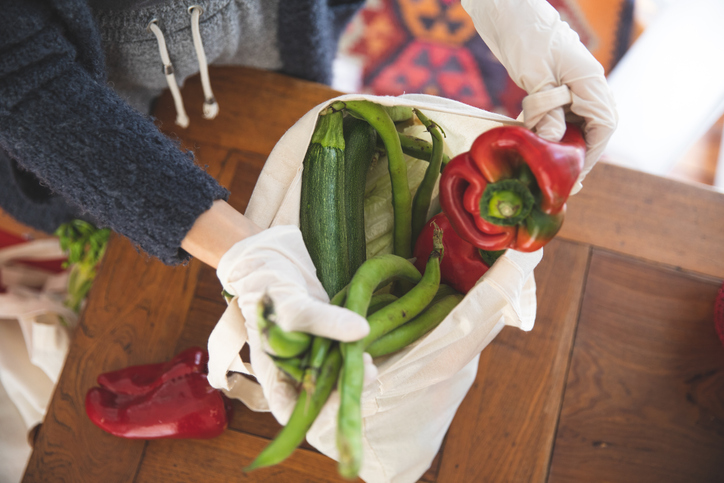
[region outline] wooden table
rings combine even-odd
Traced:
[[[548,246],[536,272],[539,308],[535,329],[529,334],[507,327],[482,354],[477,379],[455,417],[440,452],[422,482],[724,482],[724,350],[713,327],[713,303],[724,276],[724,194],[601,163],[588,175],[583,192],[572,198],[562,234]],[[225,306],[213,271],[197,262],[170,268],[140,253],[124,238],[113,236],[25,474],[25,481],[112,482],[240,481],[309,482],[337,481],[335,463],[305,445],[282,465],[247,475],[240,472],[280,429],[270,414],[253,414],[239,403],[229,430],[213,440],[130,441],[113,437],[93,426],[84,413],[83,399],[99,373],[131,365],[165,360],[186,347],[204,344]],[[187,130],[176,129],[171,98],[164,96],[155,110],[160,126],[196,152],[197,160],[232,191],[231,204],[243,211],[265,158],[284,131],[313,106],[335,95],[329,88],[265,72],[234,68],[214,68],[210,76],[222,111],[214,122],[201,119],[201,89],[198,78],[190,79],[183,92],[192,122]]]

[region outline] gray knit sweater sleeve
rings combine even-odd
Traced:
[[[228,192],[203,170],[194,164],[193,156],[180,150],[176,143],[161,134],[151,121],[130,107],[79,62],[76,47],[66,37],[55,13],[39,1],[1,2],[5,10],[0,19],[0,147],[23,168],[33,173],[49,188],[101,224],[127,237],[145,251],[168,264],[178,263],[189,256],[180,248],[180,243],[198,216],[209,208],[214,200],[228,198]]]

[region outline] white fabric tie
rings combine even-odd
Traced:
[[[572,103],[572,96],[569,88],[565,84],[551,89],[544,90],[531,94],[525,97],[522,102],[524,117],[524,123],[527,128],[532,130],[549,112],[559,107],[563,107]]]
[[[188,10],[192,17],[192,22],[191,24],[193,41],[197,56],[199,65],[199,71],[205,99],[203,107],[203,115],[205,119],[214,119],[217,115],[219,111],[219,107],[216,101],[211,88],[207,61],[200,33],[199,22],[200,15],[203,13],[203,7],[196,5],[189,7]]]
[[[189,124],[189,119],[184,108],[183,101],[174,73],[173,65],[172,65],[163,34],[157,24],[157,20],[153,19],[149,23],[147,27],[156,37],[158,43],[160,55],[163,63],[165,76],[174,101],[177,115],[175,123],[185,129]]]

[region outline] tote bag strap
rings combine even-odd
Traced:
[[[266,412],[270,411],[268,403],[265,398],[261,386],[243,375],[255,375],[250,363],[243,362],[239,354],[248,339],[244,318],[238,306],[237,300],[235,296],[229,303],[224,313],[216,325],[208,339],[208,351],[209,355],[208,370],[208,380],[211,386],[221,390],[229,397],[241,400],[249,409],[259,412]]]

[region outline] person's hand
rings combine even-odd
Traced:
[[[579,191],[581,181],[600,157],[617,124],[617,117],[613,97],[605,79],[604,69],[580,41],[578,36],[560,17],[556,10],[546,0],[462,0],[463,6],[471,17],[480,35],[505,68],[514,82],[529,94],[523,101],[524,124],[546,140],[559,141],[565,130],[565,108],[583,120],[587,151],[584,168],[573,191]]]
[[[265,350],[266,346],[260,339],[257,315],[259,301],[267,294],[274,303],[277,324],[286,331],[298,331],[346,342],[362,339],[370,332],[366,319],[346,309],[329,304],[329,298],[316,276],[315,268],[304,244],[301,233],[296,226],[277,226],[263,231],[236,243],[221,258],[218,264],[217,275],[226,291],[238,297],[237,302],[245,319],[252,367],[275,417],[283,424],[288,420],[298,395],[296,389],[276,366]],[[377,372],[370,356],[365,361],[365,381],[374,380]]]

